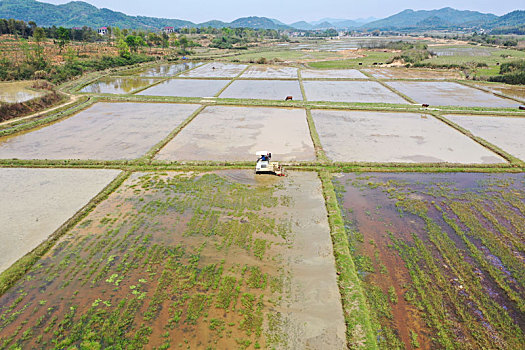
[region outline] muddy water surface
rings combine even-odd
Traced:
[[[130,77],[128,78],[112,77],[104,78],[81,89],[80,92],[91,93],[125,94],[129,94],[137,90],[145,87],[154,83],[159,80],[151,79],[146,79]]]
[[[35,91],[28,89],[35,82],[31,81],[25,81],[23,82],[0,82],[0,102],[11,103],[20,103],[25,102],[44,95],[46,93],[39,91]]]
[[[367,79],[367,76],[355,69],[341,69],[339,70],[301,70],[301,76],[306,79],[311,78],[321,78],[319,79],[328,78],[335,78],[358,79]]]
[[[273,152],[273,159],[278,161],[307,160],[315,160],[315,155],[313,145],[309,133],[305,111],[301,109],[225,107],[208,107],[202,112],[169,143],[159,152],[157,159],[166,160],[206,160],[227,161],[256,160],[255,152],[263,150],[267,150]]]
[[[461,349],[480,348],[498,349],[521,348],[525,343],[525,321],[515,300],[523,300],[524,287],[523,268],[523,245],[525,238],[522,231],[525,226],[525,179],[523,175],[451,174],[385,174],[370,173],[341,175],[334,180],[343,210],[349,241],[355,253],[353,257],[364,285],[374,319],[381,325],[377,330],[379,344],[386,348],[399,347],[432,349],[445,347],[449,342]]]
[[[450,115],[445,118],[447,118],[464,128],[470,131],[475,135],[481,137],[499,147],[514,156],[525,161],[525,118],[496,117],[484,116],[472,116]]]
[[[257,66],[252,66],[245,71],[241,76],[241,78],[288,78],[292,79],[293,78],[297,79],[298,77],[297,72],[297,68],[291,67],[280,67],[276,66],[276,67],[260,65],[255,65]]]
[[[485,89],[487,89],[496,93],[501,93],[513,97],[520,99],[525,102],[525,86],[521,85],[517,85],[495,84],[490,84],[476,83],[475,85]]]
[[[322,145],[328,157],[335,161],[344,162],[380,162],[425,163],[445,162],[454,163],[477,163],[481,164],[492,163],[505,163],[504,159],[483,147],[464,135],[429,115],[400,113],[321,111],[317,110],[312,113]]]
[[[294,100],[302,100],[302,95],[299,83],[298,81],[258,80],[236,80],[218,97],[223,98],[254,99],[279,100],[285,100],[287,96],[292,96]]]
[[[0,298],[0,344],[10,347],[33,348],[76,346],[107,347],[115,343],[124,348],[183,347],[189,349],[213,348],[340,349],[345,347],[345,327],[337,284],[330,235],[320,183],[315,173],[292,172],[288,177],[256,176],[250,171],[218,171],[206,174],[154,173],[133,174],[119,190],[102,203],[66,236],[11,290]]]
[[[202,62],[189,62],[187,63],[169,64],[165,64],[145,69],[133,74],[138,74],[139,76],[152,77],[170,77],[203,64]]]
[[[408,103],[401,97],[386,88],[377,82],[367,81],[304,81],[304,85],[307,99],[311,101],[349,102],[374,103],[392,103],[403,104]]]
[[[166,136],[197,109],[199,105],[139,103],[98,103],[67,119],[36,130],[10,136],[0,139],[0,158],[39,159],[100,159],[105,160],[138,158],[146,153],[152,147]]]
[[[519,103],[511,100],[498,97],[492,94],[488,93],[469,87],[460,84],[448,82],[400,82],[387,82],[390,86],[411,98],[417,102],[437,106],[441,105],[445,106],[449,105],[453,106],[476,107],[517,107]]]
[[[223,88],[228,84],[229,80],[208,80],[174,79],[170,79],[138,93],[137,95],[154,96],[163,96],[186,97],[213,97]]]
[[[186,73],[181,74],[182,77],[198,77],[202,78],[211,77],[233,78],[240,74],[248,65],[216,62],[212,62],[199,67],[192,70]]]
[[[460,72],[448,70],[431,70],[419,69],[397,68],[381,68],[379,69],[366,69],[364,70],[373,76],[380,79],[434,79],[438,80],[449,79],[464,79]]]
[[[59,169],[5,169],[0,169],[0,191],[1,195],[0,209],[0,272],[4,271],[13,263],[44,241],[63,223],[80,209],[118,175],[119,171],[113,170]]]

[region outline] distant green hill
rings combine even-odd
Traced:
[[[287,29],[291,27],[285,25],[277,24],[274,20],[264,17],[260,17],[252,16],[250,17],[245,17],[237,19],[228,24],[230,26],[234,28],[240,28],[265,29]]]
[[[117,26],[122,28],[151,29],[159,29],[166,26],[181,27],[187,26],[191,27],[196,25],[189,21],[174,19],[167,19],[137,16],[129,16],[125,14],[107,9],[99,9],[87,3],[80,1],[75,1],[60,5],[56,5],[40,2],[33,0],[0,0],[0,18],[12,18],[27,21],[34,21],[40,26],[52,26],[77,27],[88,26],[94,28],[105,26]]]
[[[368,23],[361,27],[363,29],[401,30],[400,29],[427,27],[428,23],[427,19],[432,18],[434,23],[440,21],[449,23],[448,27],[453,26],[458,27],[467,26],[475,26],[491,22],[499,18],[492,14],[485,14],[474,11],[464,11],[456,10],[448,7],[437,10],[425,11],[427,10],[416,11],[408,9],[387,18]]]
[[[498,18],[494,21],[490,23],[490,26],[494,28],[501,27],[506,27],[525,26],[525,11],[523,10],[518,10],[511,12]]]

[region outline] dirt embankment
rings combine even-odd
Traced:
[[[64,97],[55,91],[53,86],[46,82],[35,82],[31,88],[45,91],[45,94],[30,100],[22,102],[8,103],[0,103],[0,122],[6,121],[15,118],[20,117],[41,111],[63,100]]]

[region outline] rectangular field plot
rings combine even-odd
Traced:
[[[166,81],[140,92],[136,95],[157,96],[190,97],[212,97],[228,84],[229,80],[208,80],[176,79],[171,79]]]
[[[433,79],[437,80],[452,79],[462,79],[463,77],[459,72],[446,70],[423,69],[405,68],[377,68],[375,69],[364,69],[364,71],[379,79],[425,79],[429,80]]]
[[[338,70],[301,70],[301,77],[305,79],[312,78],[317,78],[324,79],[322,78],[331,79],[337,78],[346,79],[368,79],[366,75],[355,69],[342,69]]]
[[[525,118],[500,117],[480,116],[454,115],[447,115],[446,118],[468,130],[474,135],[482,138],[497,146],[512,155],[525,161]]]
[[[315,159],[313,144],[310,137],[305,111],[301,109],[226,107],[208,107],[202,112],[156,155],[159,160],[192,160],[241,161],[256,160],[255,152],[263,150],[272,151],[274,160],[289,161],[306,161]]]
[[[288,177],[263,176],[244,170],[207,173],[150,173],[134,174],[114,193],[57,243],[15,286],[0,297],[1,343],[5,347],[19,348],[78,347],[86,347],[88,335],[91,348],[108,348],[112,343],[123,349],[161,348],[220,349],[256,348],[269,349],[346,349],[345,327],[324,200],[316,172],[290,172]]]
[[[216,77],[233,78],[240,74],[248,65],[225,63],[217,62],[213,62],[201,66],[190,71],[186,73],[181,74],[182,77],[198,77],[202,78],[211,77]]]
[[[432,163],[459,163],[474,164],[505,163],[504,159],[452,128],[430,116],[417,114],[403,113],[324,111],[313,111],[312,113],[322,146],[328,157],[337,162],[357,162]]]
[[[96,82],[86,86],[79,91],[83,93],[110,94],[129,94],[139,89],[144,88],[158,81],[159,80],[153,79],[130,77],[123,78],[119,77],[111,77],[107,78],[104,78]]]
[[[189,62],[187,63],[169,64],[165,64],[152,67],[145,69],[133,74],[138,74],[139,76],[152,77],[171,77],[176,75],[180,73],[193,68],[203,64],[200,62]]]
[[[69,118],[39,129],[11,136],[0,138],[0,158],[39,159],[89,159],[106,160],[133,159],[141,157],[152,147],[165,137],[200,106],[196,105],[139,103],[98,103]]]
[[[292,96],[294,100],[302,100],[302,95],[299,83],[298,81],[259,80],[236,80],[218,97],[223,98],[252,99],[279,100],[285,100],[287,96]]]
[[[376,82],[368,81],[305,81],[303,82],[307,99],[311,101],[349,102],[362,103],[389,103],[404,104],[408,103],[401,97],[380,84]]]
[[[519,103],[514,101],[498,97],[488,93],[456,83],[446,82],[412,82],[401,81],[397,82],[388,82],[387,84],[416,101],[416,102],[438,106],[444,106],[449,105],[453,106],[476,107],[517,107]]]
[[[19,82],[0,82],[0,102],[9,103],[20,103],[28,101],[45,95],[45,92],[41,91],[30,90],[29,88],[34,84],[34,81],[21,81]]]
[[[444,349],[455,343],[459,349],[521,349],[525,346],[523,302],[525,297],[525,265],[523,260],[525,235],[525,176],[521,174],[494,174],[452,173],[442,174],[400,173],[394,174],[365,173],[339,175],[334,180],[353,256],[370,308],[371,322],[383,349],[413,348],[415,338],[420,349]]]
[[[12,169],[2,168],[0,172],[0,192],[3,196],[0,205],[0,273],[6,269],[45,240],[66,221],[85,205],[98,193],[117,176],[120,171],[116,170],[57,169]]]
[[[297,68],[289,67],[276,67],[260,65],[255,65],[257,66],[252,66],[245,71],[241,76],[241,78],[290,78],[297,79],[298,77],[297,72]]]

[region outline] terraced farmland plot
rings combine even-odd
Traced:
[[[437,106],[448,106],[481,107],[517,107],[519,103],[511,100],[498,97],[492,94],[488,93],[469,87],[460,84],[448,82],[417,82],[397,81],[395,82],[388,82],[387,84],[419,103]]]
[[[38,348],[75,346],[137,348],[169,347],[230,349],[235,348],[260,348],[299,349],[309,348],[340,349],[345,347],[345,327],[337,284],[329,229],[320,183],[315,173],[290,172],[289,177],[256,176],[250,171],[219,171],[211,173],[136,173],[116,192],[103,202],[66,236],[28,272],[27,276],[0,298],[0,344],[4,347]]]
[[[404,104],[409,103],[402,98],[377,82],[367,81],[304,81],[303,83],[305,88],[306,96],[309,101],[351,102],[364,103],[391,103]]]
[[[34,82],[32,81],[22,81],[18,82],[0,82],[0,102],[9,103],[20,103],[28,101],[45,95],[45,92],[32,90],[30,88]]]
[[[95,159],[100,160],[133,159],[141,157],[152,147],[165,137],[200,106],[196,105],[140,103],[98,103],[67,119],[33,131],[29,131],[21,134],[0,138],[0,158],[39,159]]]
[[[390,174],[367,173],[338,175],[335,182],[354,259],[367,296],[379,345],[385,349],[417,347],[429,349],[446,348],[469,349],[522,349],[525,345],[525,326],[524,311],[525,281],[523,260],[525,236],[525,178],[523,174]]]
[[[431,116],[412,113],[354,112],[346,111],[318,111],[312,113],[322,146],[328,157],[335,161],[344,162],[438,163],[442,162],[471,164],[504,163],[504,159],[452,128]]]
[[[448,70],[423,69],[405,68],[373,68],[371,69],[364,69],[364,71],[379,79],[434,79],[438,80],[445,79],[464,79],[460,72]]]
[[[301,70],[301,77],[305,79],[314,78],[319,78],[323,79],[332,78],[357,79],[368,79],[366,75],[355,69],[341,69],[337,70]]]
[[[240,74],[248,65],[213,62],[212,63],[208,63],[192,70],[186,73],[181,74],[182,77],[192,77],[205,78],[209,77],[226,78],[233,78]]]
[[[213,106],[205,109],[169,143],[161,150],[156,158],[162,160],[194,160],[241,161],[256,160],[256,151],[267,150],[272,151],[275,159],[286,161],[315,160],[315,154],[308,128],[305,111],[301,109],[232,107]]]
[[[298,81],[258,80],[236,80],[220,94],[220,98],[254,99],[277,100],[285,100],[287,96],[292,96],[294,100],[302,100],[302,95],[299,83]]]
[[[147,68],[138,72],[133,72],[133,74],[138,74],[139,76],[150,77],[172,77],[180,73],[198,66],[202,65],[202,62],[187,62],[189,63],[169,64],[165,64]]]
[[[525,161],[525,118],[497,117],[483,116],[449,115],[446,118],[468,130],[473,134],[482,138],[488,141],[521,160]]]
[[[162,96],[185,97],[212,97],[214,96],[229,83],[229,80],[208,80],[194,79],[196,80],[188,79],[170,79],[137,93],[137,95],[152,96]]]
[[[49,236],[80,209],[118,175],[119,171],[115,170],[59,169],[32,169],[0,168],[0,191],[2,198],[0,205],[0,272],[2,272],[27,253],[31,251]]]
[[[108,77],[86,86],[81,89],[80,92],[88,93],[105,94],[129,94],[135,91],[150,85],[158,81],[154,79],[146,79],[134,77],[121,78],[119,77]]]
[[[276,67],[260,65],[252,66],[245,71],[241,76],[241,78],[283,78],[298,79],[297,68],[291,67]]]

